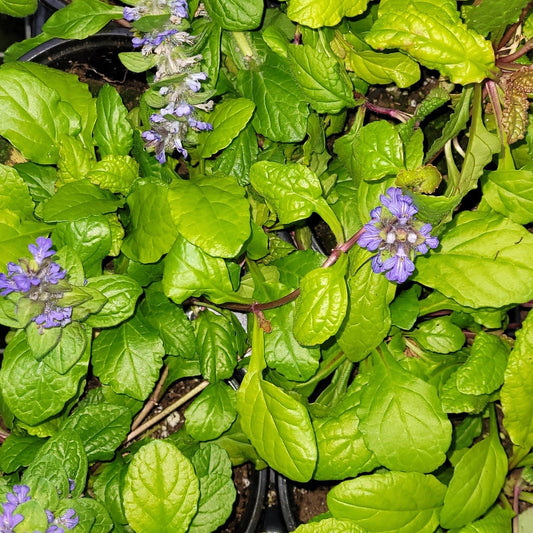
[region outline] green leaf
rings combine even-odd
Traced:
[[[76,113],[69,105],[62,101],[58,92],[22,67],[18,67],[18,63],[3,64],[0,70],[0,106],[3,118],[0,127],[0,135],[6,138],[27,158],[37,163],[46,164],[56,163],[59,155],[58,139],[64,134],[74,134],[80,131],[80,123]],[[73,128],[69,118],[77,120],[77,128]]]
[[[465,11],[465,21],[468,27],[476,31],[482,35],[486,35],[490,32],[496,30],[503,30],[508,26],[518,21],[522,10],[528,5],[528,0],[512,0],[506,3],[505,9],[501,9],[501,3],[497,0],[484,0],[481,4],[477,4],[466,10]]]
[[[232,478],[232,472],[231,463],[227,453],[217,445],[209,443],[203,448],[197,451],[192,458],[192,462],[199,480],[200,488],[200,499],[198,503],[198,510],[187,532],[192,533],[203,533],[207,531],[215,531],[219,526],[223,525],[231,514],[236,494],[236,490]]]
[[[0,164],[0,209],[9,209],[16,214],[22,219],[29,219],[33,218],[33,213],[34,205],[27,186],[23,179],[16,170],[10,167]]]
[[[164,352],[162,342],[156,332],[135,316],[115,328],[102,330],[94,342],[92,361],[95,373],[103,383],[111,385],[114,391],[121,394],[126,394],[136,399],[143,400],[148,396],[158,378]]]
[[[304,165],[296,164],[283,164],[267,161],[260,161],[252,166],[250,173],[250,181],[253,187],[264,197],[271,208],[277,215],[281,224],[290,224],[308,217],[314,212],[320,215],[329,226],[339,242],[343,240],[343,231],[336,216],[324,198],[320,181],[314,172]]]
[[[124,510],[122,500],[122,480],[126,471],[126,465],[120,455],[118,458],[111,462],[106,464],[101,472],[94,481],[93,488],[95,498],[101,502],[109,513],[115,524],[126,524],[127,520],[124,514]]]
[[[482,412],[491,398],[488,394],[475,395],[462,393],[457,387],[458,370],[453,371],[440,387],[439,395],[441,400],[444,411],[448,413],[470,413],[474,414]]]
[[[251,234],[250,222],[249,203],[245,196],[245,189],[237,184],[236,180],[230,176],[216,176],[202,176],[192,180],[176,180],[169,190],[168,197],[172,217],[180,233],[190,242],[211,256],[227,258],[235,257]],[[202,217],[197,217],[198,213],[202,213]]]
[[[264,8],[262,0],[205,0],[205,7],[210,17],[225,30],[235,31],[250,30],[257,29],[261,22]]]
[[[314,521],[307,524],[303,524],[297,527],[294,531],[296,533],[364,533],[364,530],[354,523],[355,522],[344,520],[339,520],[335,518],[327,518],[316,522]]]
[[[273,384],[262,380],[257,372],[248,372],[237,393],[237,408],[240,418],[242,429],[262,458],[273,468],[282,474],[296,481],[306,482],[310,480],[314,470],[317,458],[317,451],[314,433],[307,409],[297,400]]]
[[[239,337],[243,336],[242,327],[223,314],[216,314],[207,310],[194,321],[197,351],[199,355],[200,369],[203,376],[211,383],[231,377],[237,364],[237,358],[242,352]]]
[[[497,426],[492,414],[490,435],[466,451],[455,467],[453,475],[448,487],[440,517],[441,526],[447,529],[463,526],[485,513],[496,500],[504,484],[508,468],[508,462],[506,453],[499,440]]]
[[[498,389],[503,384],[509,350],[508,346],[497,336],[479,332],[476,337],[472,346],[470,355],[465,363],[457,370],[456,382],[458,390],[463,393],[476,395],[489,394]]]
[[[484,517],[469,524],[457,530],[453,530],[453,533],[511,533],[512,529],[512,519],[514,515],[513,511],[509,508],[505,509],[496,504],[486,513]],[[523,524],[523,514],[521,512],[519,520],[519,533],[527,533],[527,525],[526,529],[522,530]]]
[[[82,357],[88,343],[88,336],[90,336],[82,324],[76,322],[73,322],[62,328],[61,338],[56,346],[51,349],[44,359],[45,364],[59,374],[66,374]]]
[[[432,533],[438,525],[439,514],[447,487],[439,482],[434,476],[413,472],[393,472],[378,473],[343,482],[331,489],[327,497],[328,507],[335,518],[351,520],[365,530],[384,533]]]
[[[63,500],[56,512],[61,516],[68,508],[73,508],[79,518],[79,525],[76,527],[82,527],[84,531],[89,531],[92,533],[107,533],[113,529],[114,525],[105,507],[97,501],[89,497],[83,497],[83,498]]]
[[[364,12],[367,5],[367,0],[341,0],[338,2],[325,2],[322,0],[290,0],[287,12],[288,17],[294,21],[312,28],[318,28],[322,26],[336,26],[344,16],[349,17],[354,17]]]
[[[533,210],[533,189],[531,185],[533,178],[533,170],[529,170],[529,165],[519,170],[497,170],[486,173],[486,179],[483,184],[483,192],[484,198],[494,210],[519,224],[527,224],[533,221],[532,208]]]
[[[139,165],[134,159],[127,155],[107,155],[89,169],[86,175],[89,180],[103,189],[116,193],[120,193],[124,195],[128,195],[134,182],[139,177]]]
[[[46,440],[31,436],[22,436],[11,434],[6,439],[0,448],[0,469],[5,473],[11,473],[22,467],[27,467],[32,461]]]
[[[355,102],[352,95],[353,90],[351,83],[344,70],[341,70],[340,65],[336,58],[328,56],[326,53],[306,45],[301,46],[289,46],[288,52],[289,65],[293,76],[302,92],[303,98],[319,113],[337,113],[348,107],[355,107]]]
[[[231,426],[236,416],[235,402],[236,403],[235,391],[224,382],[219,381],[211,384],[205,389],[200,394],[185,411],[186,425],[187,432],[195,439],[201,441],[207,441],[212,440],[218,437]]]
[[[198,296],[205,295],[216,304],[226,301],[236,301],[236,296],[233,292],[233,288],[225,262],[221,259],[213,257],[205,253],[199,248],[188,242],[185,238],[178,236],[175,241],[166,258],[163,277],[163,287],[165,294],[175,302],[179,304],[191,296]]]
[[[163,292],[158,284],[157,288],[153,284],[145,290],[145,297],[141,304],[140,310],[148,323],[158,330],[164,345],[165,353],[183,357],[187,359],[192,359],[196,357],[196,340],[192,323],[187,317],[182,307],[172,303]]]
[[[222,151],[215,161],[213,170],[226,175],[230,175],[234,177],[239,185],[244,186],[249,184],[249,172],[251,167],[257,160],[257,156],[259,151],[256,136],[253,127],[249,123],[230,144],[227,148]]]
[[[389,305],[393,298],[396,290],[395,285],[387,280],[385,276],[374,274],[369,261],[363,262],[356,274],[348,278],[348,293],[349,297],[348,312],[337,336],[338,343],[349,359],[355,362],[362,360],[375,348],[380,344],[389,331],[391,323]],[[362,255],[368,255],[362,251],[357,251]]]
[[[96,215],[112,212],[123,204],[118,198],[108,191],[104,191],[97,186],[92,184],[89,180],[84,179],[67,184],[60,188],[57,193],[43,204],[42,213],[43,219],[47,222],[74,221]]]
[[[170,207],[168,199],[168,188],[154,183],[142,183],[137,185],[127,199],[127,204],[130,210],[130,222],[127,235],[123,242],[122,250],[129,258],[142,263],[152,263],[157,261],[170,250],[173,241],[177,234],[177,230],[170,213]]]
[[[239,87],[243,95],[255,103],[256,108],[252,123],[257,133],[261,134],[273,141],[286,142],[298,142],[304,139],[306,134],[307,118],[309,113],[307,103],[301,98],[301,94],[290,73],[287,61],[281,61],[276,54],[268,54],[263,64],[257,69],[239,71],[237,77]]]
[[[404,330],[410,330],[415,323],[420,311],[420,305],[418,299],[420,292],[420,288],[412,287],[398,294],[390,306],[391,318],[392,325],[396,326]]]
[[[533,288],[529,282],[533,273],[530,257],[533,252],[533,236],[521,226],[497,214],[474,212],[463,212],[458,215],[442,235],[438,253],[417,257],[414,280],[437,290],[467,307],[498,307],[530,300],[533,296]]]
[[[481,35],[469,29],[462,23],[456,10],[456,3],[452,0],[443,0],[442,5],[413,0],[392,0],[380,6],[379,17],[365,38],[368,43],[376,49],[389,48],[398,48],[407,52],[422,64],[431,69],[436,69],[450,78],[453,83],[464,84],[479,82],[490,76],[494,66],[494,53],[490,42],[483,39]]]
[[[86,323],[90,326],[98,328],[104,328],[114,326],[122,322],[132,316],[135,310],[136,302],[143,291],[139,284],[128,276],[115,274],[113,275],[106,275],[93,278],[89,278],[86,285],[90,288],[96,289],[107,298],[107,301],[101,309],[87,318]]]
[[[145,55],[140,52],[120,52],[118,55],[120,60],[127,69],[133,72],[138,73],[144,72],[154,67],[157,61],[157,54]]]
[[[27,343],[25,332],[18,332],[5,349],[2,367],[0,371],[0,388],[5,401],[9,408],[17,418],[29,425],[36,425],[61,411],[66,403],[77,394],[80,381],[86,375],[89,357],[87,351],[81,359],[64,375],[58,373],[34,358]]]
[[[72,412],[60,429],[72,429],[79,435],[83,444],[87,458],[90,463],[98,461],[108,461],[112,459],[117,449],[127,436],[130,428],[132,416],[126,407],[103,403],[83,405]]]
[[[199,158],[206,158],[227,147],[231,142],[245,127],[252,116],[255,106],[253,101],[245,98],[228,99],[216,106],[214,111],[209,116],[209,120],[213,127],[213,131],[203,132],[198,136],[199,147],[198,154]]]
[[[122,18],[123,12],[122,7],[107,4],[98,0],[73,0],[70,4],[54,13],[45,23],[42,28],[43,32],[53,37],[58,37],[66,39],[84,39],[97,32],[112,20]]]
[[[373,358],[374,365],[369,383],[363,392],[357,413],[360,419],[359,426],[369,449],[374,452],[380,463],[390,469],[423,472],[432,472],[446,460],[446,453],[451,443],[452,429],[451,424],[443,411],[435,387],[405,371],[386,351],[382,344],[382,354]]]
[[[442,317],[423,322],[420,326],[408,335],[417,341],[423,348],[433,352],[445,354],[458,351],[465,343],[465,336],[460,327],[454,324],[449,317]]]
[[[95,143],[98,147],[99,154],[102,158],[109,155],[128,155],[132,147],[133,141],[132,134],[133,128],[126,118],[128,113],[127,109],[124,105],[119,94],[115,88],[106,84],[100,89],[96,103],[97,117],[93,133]]]
[[[353,151],[357,172],[357,176],[361,179],[368,181],[378,180],[387,175],[396,175],[400,170],[405,169],[403,144],[399,135],[394,127],[388,122],[384,120],[379,120],[368,124],[362,128],[357,135],[353,147]]]
[[[265,338],[265,356],[269,367],[276,370],[288,379],[295,381],[304,381],[312,377],[318,368],[320,357],[320,351],[318,347],[304,347],[296,339],[291,328],[286,325],[294,323],[295,303],[291,302],[275,309],[265,311],[265,317],[271,323],[272,331]]]
[[[124,481],[123,498],[126,517],[135,531],[146,533],[185,533],[196,511],[199,497],[199,483],[192,466],[188,459],[173,445],[160,440],[154,440],[142,447],[135,455],[130,464]]]
[[[95,162],[94,149],[87,149],[81,139],[77,137],[62,135],[59,140],[59,156],[56,187],[60,187],[67,183],[82,180]]]
[[[346,285],[345,276],[348,265],[347,255],[343,254],[335,264],[328,268],[321,268],[313,270],[304,276],[300,283],[300,295],[297,300],[293,328],[295,337],[302,345],[314,345],[323,343],[332,335],[336,333],[344,320],[348,303],[348,295]]]
[[[111,232],[108,220],[103,216],[95,216],[71,222],[60,223],[56,225],[52,234],[52,238],[55,245],[59,248],[64,246],[68,246],[77,253],[82,261],[86,276],[99,276],[102,272],[102,260],[108,255],[112,245],[111,236]]]
[[[36,202],[41,202],[49,198],[55,193],[55,184],[57,177],[57,172],[55,168],[50,166],[44,166],[30,162],[17,164],[13,167],[23,179],[29,190],[32,199]]]
[[[533,331],[533,315],[528,315],[522,324],[522,328],[516,334],[517,339],[509,358],[504,377],[504,383],[501,390],[501,402],[504,415],[503,423],[513,443],[528,450],[533,446]]]
[[[22,17],[33,14],[37,7],[37,0],[2,0],[0,3],[0,13],[3,13],[13,17]]]

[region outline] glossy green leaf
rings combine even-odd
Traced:
[[[451,373],[444,383],[440,386],[439,396],[441,400],[444,411],[448,413],[469,413],[476,414],[482,412],[491,398],[488,394],[465,394],[458,389],[457,380],[459,375],[457,369]]]
[[[296,80],[304,99],[319,113],[337,113],[347,107],[353,107],[355,103],[352,94],[353,89],[350,81],[345,72],[341,71],[340,64],[336,59],[319,50],[307,45],[301,46],[289,46],[288,51],[289,65],[293,76]]]
[[[463,393],[476,395],[492,393],[500,387],[504,380],[504,373],[506,368],[509,351],[508,346],[499,337],[481,332],[477,334],[471,349],[471,352],[465,364],[460,367],[457,372],[456,381],[458,390]]]
[[[215,303],[236,300],[226,264],[222,259],[213,257],[205,253],[199,248],[188,242],[185,238],[178,236],[166,258],[163,279],[163,288],[166,295],[177,303],[181,303],[189,297],[205,295]]]
[[[99,403],[92,405],[85,405],[74,410],[63,425],[61,429],[71,429],[77,432],[81,439],[89,462],[106,461],[112,459],[116,451],[129,433],[132,418],[128,408],[116,405]]]
[[[124,195],[128,195],[134,182],[138,178],[139,172],[139,168],[137,162],[128,155],[107,155],[95,164],[86,175],[89,180],[101,188],[114,193],[120,193]]]
[[[467,450],[455,467],[453,475],[448,487],[440,517],[440,524],[447,529],[464,526],[487,511],[497,498],[504,484],[508,468],[508,460],[505,451],[500,442],[496,425],[491,423],[491,431],[490,435]]]
[[[375,363],[368,386],[364,389],[357,412],[360,419],[359,426],[369,449],[374,452],[380,463],[390,469],[423,472],[432,472],[445,461],[445,454],[451,443],[452,429],[451,424],[443,411],[435,387],[407,372],[383,349],[382,354],[372,359]]]
[[[179,232],[190,242],[208,254],[217,257],[231,258],[236,256],[250,235],[250,224],[249,203],[245,197],[245,189],[239,185],[232,176],[210,176],[200,177],[194,180],[176,180],[168,191],[168,199],[170,206],[170,212]]]
[[[486,35],[490,32],[496,30],[502,30],[508,26],[518,21],[522,10],[528,4],[527,0],[512,0],[506,3],[505,9],[501,9],[501,3],[497,0],[485,0],[481,4],[477,4],[465,10],[465,21],[468,27],[476,31],[482,35]]]
[[[162,343],[155,330],[147,326],[136,316],[114,328],[102,330],[94,341],[93,348],[92,362],[95,373],[103,383],[111,385],[115,392],[128,395],[139,400],[143,400],[148,396],[159,376],[164,350]]]
[[[491,74],[494,64],[494,54],[491,43],[462,23],[453,1],[445,0],[439,5],[413,0],[393,0],[380,6],[379,16],[365,40],[376,49],[389,48],[398,48],[407,52],[426,67],[439,70],[443,74],[449,77],[455,83],[465,84],[479,82]],[[446,16],[442,14],[444,5]]]
[[[111,462],[106,464],[101,472],[94,481],[93,490],[95,498],[103,504],[111,517],[115,524],[126,524],[127,520],[124,514],[124,510],[122,500],[122,479],[126,471],[127,466],[120,455],[118,458]]]
[[[97,32],[112,20],[122,18],[123,13],[123,9],[118,6],[107,4],[98,0],[73,0],[73,2],[53,14],[44,24],[42,30],[47,34],[53,37],[58,37],[66,39],[83,39]]]
[[[94,141],[98,148],[99,153],[102,158],[109,155],[128,155],[132,147],[132,126],[126,119],[128,112],[115,88],[109,85],[104,85],[99,91],[96,103],[97,117],[93,133],[94,137]]]
[[[317,451],[314,432],[307,410],[300,402],[273,384],[263,380],[257,372],[248,372],[237,393],[237,407],[243,431],[261,456],[271,466],[282,474],[296,481],[306,482],[310,480],[314,470],[317,458]]]
[[[187,432],[195,439],[205,441],[212,440],[218,437],[231,426],[236,416],[235,401],[236,403],[235,392],[230,386],[223,382],[219,381],[211,384],[205,389],[200,394],[185,411],[186,425]]]
[[[92,184],[89,180],[81,180],[75,182],[69,183],[60,188],[57,193],[43,204],[42,215],[46,222],[74,221],[96,215],[112,212],[122,205],[122,202],[110,192],[104,191],[97,186]]]
[[[399,135],[393,126],[388,121],[380,120],[368,124],[360,130],[355,140],[353,150],[357,171],[357,175],[362,179],[368,181],[377,180],[387,175],[395,175],[404,168],[404,159],[403,144]]]
[[[67,401],[74,397],[78,391],[79,383],[86,375],[89,357],[87,352],[66,374],[59,374],[43,363],[36,360],[33,356],[28,345],[24,332],[18,332],[5,349],[2,367],[0,371],[0,386],[5,401],[9,408],[18,419],[30,425],[35,425],[60,412]]]
[[[415,280],[435,289],[452,298],[462,305],[470,307],[497,307],[525,301],[533,298],[533,288],[529,282],[533,272],[530,258],[533,251],[533,236],[521,226],[496,214],[472,212],[463,212],[456,216],[453,222],[442,236],[438,252],[427,256],[419,256],[416,261]],[[469,275],[475,271],[475,275]]]
[[[222,526],[231,514],[236,495],[236,490],[233,481],[231,464],[227,452],[215,444],[208,444],[195,453],[191,460],[199,479],[200,491],[200,498],[198,504],[198,513],[194,516],[187,533],[202,533],[208,531],[215,531],[218,526]]]
[[[237,362],[237,358],[241,351],[242,346],[239,337],[243,336],[242,326],[238,325],[227,316],[206,311],[199,316],[194,322],[196,334],[196,344],[199,357],[201,373],[207,381],[213,382],[232,377]]]
[[[142,263],[152,263],[158,261],[162,255],[168,252],[177,233],[177,229],[170,214],[170,207],[168,199],[168,188],[154,183],[143,183],[136,186],[127,199],[127,204],[130,210],[130,223],[129,230],[124,240],[122,250],[129,258]]]
[[[129,523],[135,531],[145,533],[185,533],[196,511],[199,497],[199,483],[192,466],[188,459],[172,444],[159,440],[154,440],[141,448],[134,456],[129,466],[124,482],[123,497],[125,513]]]
[[[154,67],[157,61],[157,58],[155,54],[149,55],[145,55],[140,52],[120,52],[118,55],[120,60],[127,69],[133,72],[138,73],[144,72]]]
[[[67,113],[74,119],[77,114],[69,105],[62,101],[57,91],[23,68],[18,68],[17,64],[12,63],[3,65],[0,69],[0,105],[3,115],[3,119],[0,126],[0,134],[6,138],[29,159],[37,163],[46,164],[56,163],[59,155],[58,141],[61,135],[78,133],[80,126],[79,116],[77,120],[77,128],[73,128]]]
[[[504,383],[501,390],[501,402],[504,415],[503,423],[513,443],[527,450],[533,447],[533,315],[528,315],[524,321],[521,328],[517,333],[517,339],[508,361],[504,376]]]
[[[41,447],[45,442],[45,440],[32,436],[22,436],[11,434],[6,439],[0,448],[0,467],[3,472],[7,473],[11,473],[22,467],[27,467],[35,457]]]
[[[354,17],[365,11],[367,4],[367,0],[356,0],[355,2],[350,0],[342,0],[333,3],[326,0],[290,0],[288,7],[287,14],[289,18],[299,23],[312,28],[317,28],[323,26],[333,26],[339,23],[343,16]]]
[[[533,177],[533,171],[526,167],[519,170],[498,170],[487,173],[487,178],[483,185],[483,190],[484,198],[494,210],[519,224],[527,224],[533,221],[533,189],[531,185]]]
[[[393,300],[395,292],[395,285],[390,282],[382,275],[377,275],[373,272],[369,261],[363,262],[356,274],[348,279],[348,285],[349,303],[346,318],[337,335],[337,341],[350,360],[355,362],[364,359],[374,348],[380,344],[389,331],[391,322],[388,304]]]
[[[199,136],[199,140],[200,146],[198,154],[200,158],[206,158],[227,147],[236,136],[243,130],[250,119],[254,111],[254,103],[250,100],[245,98],[227,100],[216,106],[215,110],[209,115],[209,120],[213,127],[213,131],[207,132],[202,132]]]
[[[68,246],[77,252],[82,261],[86,276],[99,276],[102,272],[102,261],[108,255],[112,245],[111,232],[108,220],[102,215],[95,216],[71,222],[60,223],[56,225],[52,234],[53,243],[59,248],[63,246]]]
[[[95,314],[90,315],[85,322],[89,325],[98,328],[115,326],[132,316],[135,310],[137,300],[143,292],[139,284],[128,276],[114,274],[101,276],[87,279],[87,287],[95,289],[107,298],[107,300],[103,307]]]
[[[80,359],[83,355],[88,343],[88,335],[90,338],[90,333],[88,334],[87,330],[80,322],[73,322],[62,328],[61,337],[57,345],[48,353],[44,359],[45,364],[60,374],[66,374]]]
[[[205,6],[207,11],[212,19],[225,30],[237,31],[257,29],[260,24],[263,14],[264,7],[262,0],[231,0],[227,1],[219,0],[205,0]]]
[[[252,122],[256,132],[274,141],[285,142],[299,142],[305,138],[308,112],[308,105],[301,97],[301,93],[290,73],[288,63],[273,54],[267,56],[265,63],[257,69],[240,71],[237,78],[242,94],[255,103],[256,108]]]
[[[354,523],[354,522],[346,520],[341,520],[334,518],[328,518],[315,522],[300,525],[295,529],[295,533],[364,533],[364,530]]]
[[[33,218],[33,213],[34,205],[27,186],[22,178],[15,169],[4,165],[0,163],[0,209],[9,209],[16,214],[22,219],[29,219]]]
[[[304,276],[300,283],[300,294],[296,302],[295,317],[293,327],[295,337],[302,345],[316,345],[325,342],[329,337],[337,332],[345,317],[348,301],[348,295],[346,286],[345,275],[348,264],[347,256],[343,254],[339,259],[336,264],[328,268],[315,269]]]
[[[74,499],[62,500],[56,512],[61,516],[70,508],[74,509],[79,519],[78,527],[85,528],[82,530],[94,533],[108,533],[115,527],[105,507],[99,502],[89,497],[83,497]]]
[[[157,288],[153,285],[149,288],[145,290],[145,297],[141,304],[140,309],[144,317],[154,328],[158,330],[164,345],[165,353],[183,357],[187,359],[193,359],[196,355],[196,342],[193,324],[187,317],[182,307],[172,303],[163,292],[158,284]]]
[[[440,317],[442,318],[431,319],[420,324],[420,326],[407,335],[416,340],[423,348],[433,352],[445,354],[460,350],[464,344],[466,340],[465,336],[461,329],[451,321],[449,317]]]
[[[13,17],[22,17],[33,14],[37,7],[37,2],[34,0],[2,0],[0,3],[0,13],[4,13]]]
[[[512,533],[512,519],[514,515],[513,511],[509,508],[504,509],[499,504],[495,504],[483,517],[459,529],[454,529],[452,533]],[[522,530],[522,514],[520,514],[519,523],[519,533],[527,533],[527,529]]]
[[[414,472],[399,472],[393,471],[372,474],[343,482],[332,488],[328,495],[328,507],[335,518],[352,520],[365,530],[384,533],[432,533],[438,525],[440,511],[446,490],[446,487],[433,476]]]

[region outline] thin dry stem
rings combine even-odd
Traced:
[[[161,376],[152,394],[141,411],[139,413],[133,422],[130,430],[135,430],[142,422],[153,408],[157,406],[158,402],[161,397],[162,389],[164,383],[168,375],[169,370],[167,365],[165,365]]]

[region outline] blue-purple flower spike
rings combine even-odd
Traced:
[[[377,255],[373,257],[371,264],[374,273],[385,273],[387,279],[400,283],[404,283],[415,270],[414,259],[417,254],[426,254],[429,248],[436,248],[439,243],[438,238],[429,236],[433,226],[418,221],[415,216],[418,210],[409,196],[403,195],[400,188],[390,187],[385,194],[380,197],[382,205],[375,208],[370,212],[371,220],[364,227],[364,231],[357,242],[360,246],[372,252],[377,251]]]

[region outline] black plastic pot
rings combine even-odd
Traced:
[[[115,28],[107,28],[94,35],[82,40],[67,40],[54,38],[36,47],[22,56],[20,61],[31,61],[65,71],[73,72],[77,69],[83,70],[88,83],[93,80],[102,84],[106,82],[114,84],[123,84],[131,80],[144,81],[146,75],[132,73],[123,66],[118,57],[119,52],[128,52],[133,50],[131,41],[132,35],[128,29],[119,27]]]

